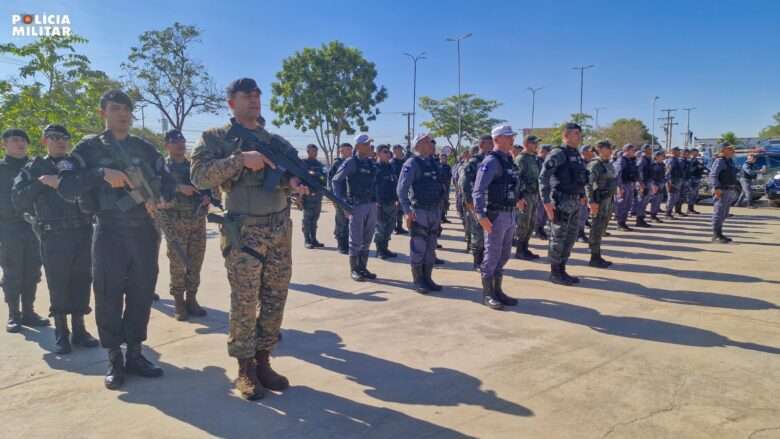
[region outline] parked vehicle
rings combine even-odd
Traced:
[[[773,177],[773,178],[766,183],[765,189],[767,197],[770,203],[776,207],[780,207],[780,172],[777,172]]]

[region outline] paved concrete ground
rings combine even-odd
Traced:
[[[434,277],[448,287],[441,293],[424,297],[409,290],[408,238],[394,236],[390,248],[405,255],[391,262],[371,258],[369,267],[381,276],[374,284],[349,281],[346,257],[333,250],[331,206],[326,206],[319,236],[328,246],[321,250],[304,250],[300,233],[300,212],[295,212],[294,271],[284,325],[284,339],[276,351],[275,366],[290,377],[294,387],[253,404],[242,400],[231,389],[237,366],[225,350],[229,289],[215,231],[211,230],[201,298],[210,316],[188,322],[174,321],[171,301],[165,294],[152,312],[148,355],[165,368],[165,378],[153,380],[131,377],[121,392],[106,391],[101,383],[107,360],[102,350],[77,350],[65,358],[52,354],[53,329],[26,330],[21,334],[0,334],[0,422],[3,438],[61,438],[104,437],[184,438],[207,437],[250,438],[411,438],[415,437],[552,438],[780,438],[780,272],[778,264],[780,209],[738,210],[725,229],[737,242],[726,246],[709,243],[709,217],[702,215],[656,226],[647,232],[617,233],[605,240],[605,256],[616,263],[609,271],[587,267],[587,247],[577,243],[569,271],[584,278],[581,287],[561,287],[547,283],[548,263],[510,261],[504,289],[520,299],[519,307],[498,313],[479,305],[479,279],[464,252],[459,223],[446,226],[440,256],[449,261]],[[163,259],[158,292],[167,292],[167,260]],[[39,311],[49,306],[45,287],[40,286]],[[542,241],[533,239],[532,248],[546,256]]]

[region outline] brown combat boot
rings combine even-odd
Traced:
[[[270,353],[268,350],[256,351],[255,359],[257,366],[257,377],[264,388],[276,391],[281,391],[287,389],[289,386],[289,382],[287,378],[275,372],[270,365]]]
[[[249,358],[245,359],[238,359],[239,369],[237,378],[235,381],[235,387],[241,394],[243,398],[252,401],[262,399],[265,392],[263,386],[258,382],[257,375],[256,364],[254,358]]]
[[[186,304],[184,299],[183,294],[179,293],[180,294],[173,294],[175,306],[175,319],[179,321],[184,321],[188,320],[189,316],[187,304]]]
[[[186,297],[186,307],[189,314],[196,317],[203,317],[207,315],[207,312],[198,303],[196,298],[197,292],[192,290],[192,292],[188,291]]]

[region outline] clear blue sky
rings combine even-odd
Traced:
[[[92,59],[94,67],[118,76],[119,66],[142,31],[163,28],[176,21],[201,27],[203,43],[193,47],[192,55],[204,63],[220,88],[236,77],[253,76],[265,91],[263,114],[269,119],[270,85],[284,58],[301,49],[337,39],[359,50],[379,68],[378,83],[388,88],[389,97],[379,108],[385,113],[369,126],[371,135],[379,142],[402,142],[407,120],[396,112],[410,111],[412,104],[412,64],[402,53],[427,51],[428,59],[419,62],[417,94],[440,98],[457,93],[456,47],[444,38],[470,32],[474,35],[463,43],[463,90],[504,103],[494,114],[519,129],[530,125],[530,86],[545,88],[537,94],[536,126],[551,126],[579,109],[579,74],[570,67],[581,64],[596,64],[585,75],[584,112],[593,113],[593,107],[607,107],[599,113],[602,126],[619,117],[635,117],[649,123],[652,96],[661,96],[657,108],[697,107],[690,122],[696,137],[713,137],[731,129],[740,136],[753,136],[771,121],[771,115],[780,111],[779,1],[561,1],[557,2],[523,1],[486,2],[468,1],[198,1],[30,1],[5,0],[0,7],[0,41],[11,41],[11,13],[69,13],[74,31],[91,41],[79,49]],[[197,131],[223,122],[226,112],[219,116],[195,116],[186,128]],[[287,126],[277,130],[299,146],[314,139]],[[5,57],[0,60],[0,77],[9,77],[17,67]],[[680,123],[673,138],[681,143],[685,113],[678,112]],[[418,111],[417,124],[430,116]]]

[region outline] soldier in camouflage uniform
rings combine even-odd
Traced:
[[[228,347],[229,355],[238,359],[239,371],[236,386],[243,397],[252,400],[262,398],[265,388],[280,391],[289,387],[289,381],[271,368],[269,358],[271,351],[278,341],[291,273],[291,226],[289,196],[292,192],[308,195],[308,190],[297,179],[285,173],[275,186],[264,188],[264,182],[276,166],[258,151],[242,150],[237,138],[227,137],[231,125],[205,131],[192,156],[192,181],[198,188],[209,189],[221,186],[225,193],[226,214],[222,226],[222,249],[231,290]],[[270,142],[274,136],[258,125],[257,120],[260,110],[260,90],[253,78],[243,78],[232,82],[227,89],[228,104],[234,116],[231,122],[252,130],[260,142]],[[290,144],[277,137],[286,144],[291,153],[298,154]]]
[[[474,154],[464,166],[459,183],[460,189],[463,194],[465,210],[467,213],[468,228],[471,232],[471,248],[473,256],[473,265],[475,270],[478,270],[484,258],[484,232],[481,226],[474,210],[473,191],[474,184],[479,166],[486,156],[493,148],[493,138],[489,135],[485,135],[480,138],[479,154]]]
[[[518,190],[526,204],[525,208],[519,211],[517,221],[515,258],[529,260],[539,259],[539,255],[535,254],[529,250],[528,245],[533,230],[539,204],[538,190],[539,191],[538,181],[540,170],[537,155],[538,144],[540,139],[532,134],[524,138],[523,150],[514,160],[519,181]]]
[[[588,163],[589,179],[586,188],[586,192],[592,218],[591,232],[589,238],[589,245],[591,253],[589,265],[594,267],[606,268],[612,263],[601,258],[601,241],[607,228],[614,208],[614,197],[617,187],[616,172],[610,160],[612,152],[612,146],[609,141],[603,140],[596,145],[598,156]]]
[[[582,139],[582,129],[577,123],[567,123],[563,129],[563,145],[554,149],[546,158],[540,174],[540,191],[546,214],[551,223],[552,234],[549,244],[549,256],[551,263],[550,281],[557,284],[570,285],[578,283],[579,279],[566,273],[566,264],[577,236],[578,228],[578,217],[581,205],[586,203],[585,188],[587,181],[587,170],[584,162],[577,149]]]
[[[319,219],[322,208],[322,201],[323,195],[319,191],[306,196],[302,196],[303,214],[302,226],[305,242],[305,248],[309,249],[325,247],[316,239],[317,227],[317,223]],[[312,143],[307,146],[307,158],[303,161],[312,176],[320,181],[321,185],[325,187],[326,177],[323,164],[317,159],[318,147]]]
[[[197,293],[200,283],[200,274],[206,250],[206,214],[208,213],[209,197],[199,192],[192,184],[190,177],[191,162],[186,158],[186,140],[180,131],[174,129],[165,134],[165,147],[168,152],[166,164],[176,183],[176,195],[170,206],[159,210],[158,221],[165,236],[170,273],[170,293],[174,299],[175,307],[175,318],[180,321],[186,321],[190,315],[203,318],[207,313],[197,302]]]

